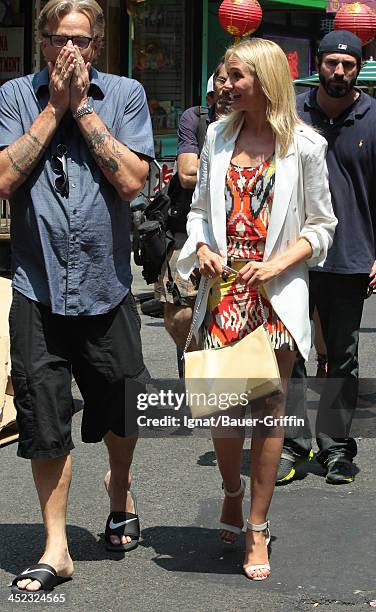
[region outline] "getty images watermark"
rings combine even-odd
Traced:
[[[297,427],[304,426],[304,419],[293,415],[276,417],[267,414],[263,418],[239,416],[235,417],[230,414],[224,414],[220,412],[235,407],[246,407],[249,403],[249,398],[247,394],[223,393],[218,394],[191,393],[187,391],[178,393],[171,390],[161,390],[153,393],[138,393],[137,398],[137,409],[142,412],[154,408],[167,408],[177,412],[187,405],[192,406],[205,406],[216,410],[220,414],[199,418],[193,418],[186,414],[181,416],[166,414],[160,416],[143,414],[137,417],[137,423],[139,427],[185,427],[191,429],[198,427],[253,427],[260,425],[267,427]]]

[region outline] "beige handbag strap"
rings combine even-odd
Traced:
[[[202,289],[201,295],[199,301],[196,300],[192,321],[183,352],[183,356],[187,351],[189,347],[193,337],[193,331],[199,315],[199,312],[207,287],[209,281],[206,276]],[[267,329],[267,322],[264,309],[259,291],[257,289],[257,296],[260,308],[262,320],[262,323],[265,329]]]

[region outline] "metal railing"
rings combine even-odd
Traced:
[[[149,199],[153,198],[158,191],[167,191],[168,184],[172,176],[175,159],[175,157],[171,157],[161,160],[155,159],[151,161],[147,180],[142,193],[144,195]]]
[[[0,233],[5,234],[9,233],[10,231],[10,209],[9,202],[6,200],[0,200]]]

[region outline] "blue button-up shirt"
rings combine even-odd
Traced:
[[[93,158],[83,137],[70,112],[67,112],[39,163],[30,176],[16,191],[11,199],[11,239],[13,264],[13,287],[31,299],[50,306],[53,312],[62,315],[95,315],[108,312],[122,300],[130,288],[132,279],[130,264],[130,205],[121,200],[114,187],[110,184]],[[115,138],[135,152],[154,158],[152,127],[144,90],[138,82],[127,78],[98,72],[92,68],[89,98],[95,111]],[[0,148],[11,144],[27,131],[49,101],[48,72],[47,68],[38,73],[10,81],[0,87]],[[69,197],[61,196],[54,188],[57,175],[52,171],[51,160],[59,143],[64,143],[67,149],[67,168],[69,184]]]

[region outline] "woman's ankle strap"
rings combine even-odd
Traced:
[[[265,529],[269,529],[270,525],[270,523],[268,519],[263,523],[261,524],[256,524],[252,523],[247,520],[247,529],[257,532],[264,531]]]
[[[242,494],[245,490],[246,486],[246,483],[243,477],[240,477],[240,484],[239,489],[233,492],[228,491],[224,486],[224,483],[222,483],[222,488],[227,498],[228,497],[233,498],[237,497]]]

